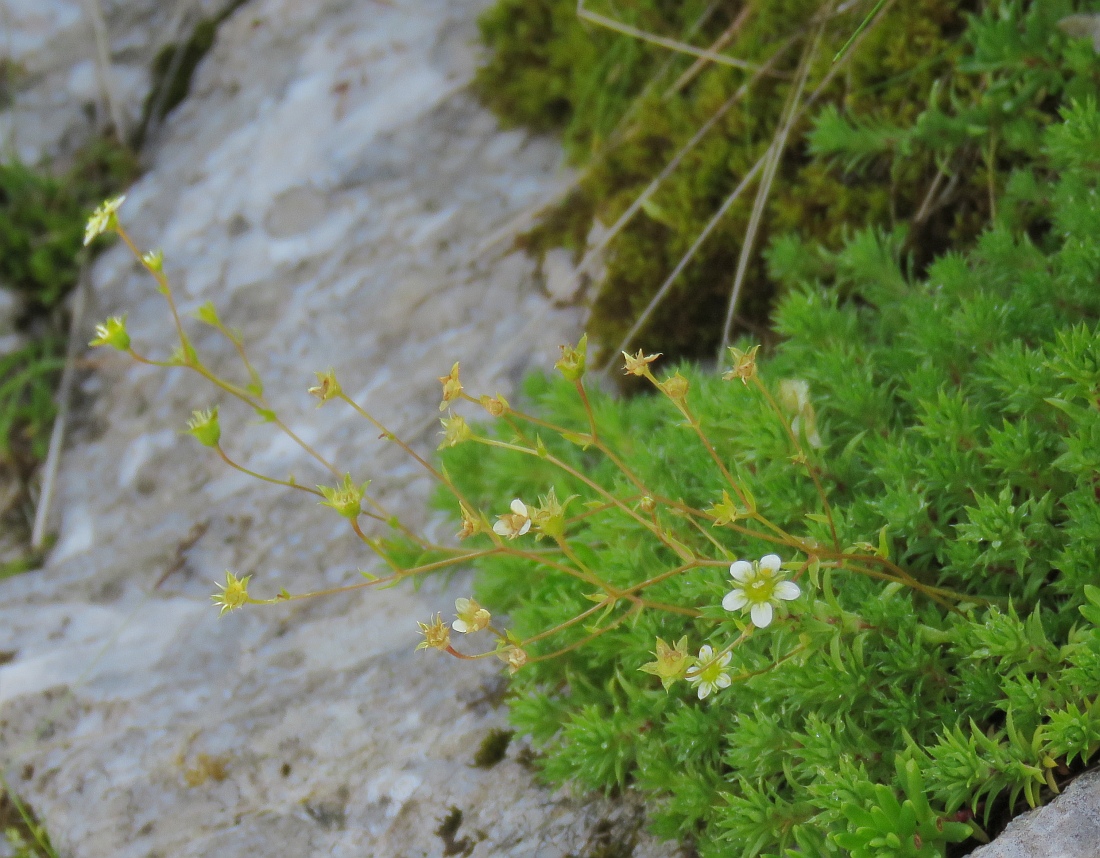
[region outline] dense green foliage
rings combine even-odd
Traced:
[[[969,251],[943,254],[918,278],[908,272],[895,237],[869,230],[857,233],[837,252],[780,241],[768,255],[773,275],[788,287],[774,319],[783,340],[759,367],[762,379],[774,391],[785,378],[806,381],[823,445],[808,451],[830,501],[839,545],[885,552],[917,580],[961,595],[936,601],[912,588],[839,569],[802,577],[803,595],[776,622],[733,650],[733,686],[701,701],[681,682],[668,692],[640,667],[651,660],[656,637],[722,646],[743,631],[742,618],[719,607],[731,581],[721,568],[689,570],[647,588],[647,599],[703,609],[699,619],[649,610],[553,660],[534,660],[515,675],[512,723],[546,749],[545,775],[596,790],[632,786],[651,795],[656,832],[695,840],[701,855],[935,856],[976,828],[999,829],[1008,815],[1042,799],[1100,749],[1100,374],[1100,113],[1092,102],[1068,109],[1066,122],[1047,129],[1043,160],[1009,177],[998,221]],[[544,461],[463,444],[444,452],[448,471],[472,504],[502,510],[512,498],[575,494],[567,537],[584,563],[616,586],[626,587],[678,567],[683,560],[635,520],[600,507],[584,512],[592,490]],[[758,390],[684,367],[692,407],[723,460],[772,522],[823,547],[834,545],[812,482],[792,456],[791,438]],[[601,437],[656,496],[705,510],[730,488],[667,398],[593,399]],[[477,597],[526,638],[584,612],[591,586],[531,560],[497,555],[481,562]],[[654,513],[695,556],[756,559],[775,547],[721,526],[693,529],[672,505],[657,503]],[[541,444],[634,507],[639,492],[604,455],[546,434]],[[534,380],[527,391],[544,417],[584,433],[589,425],[572,383]],[[536,657],[616,623],[625,604],[529,646]]]
[[[97,139],[78,152],[67,170],[59,175],[14,161],[0,164],[0,287],[10,290],[21,298],[22,316],[16,323],[31,337],[26,347],[0,357],[0,462],[16,461],[22,469],[44,455],[54,411],[53,391],[64,350],[64,321],[59,310],[61,302],[77,282],[85,225],[89,212],[107,196],[129,183],[138,172],[135,155],[107,140]]]
[[[1056,23],[1070,13],[1099,8],[1094,0],[978,0],[968,3],[926,0],[892,4],[843,60],[839,74],[818,93],[818,85],[834,68],[833,57],[874,4],[869,0],[830,20],[810,70],[806,92],[818,95],[793,131],[769,198],[756,248],[790,231],[837,251],[855,228],[881,224],[898,233],[919,269],[946,248],[961,249],[982,231],[1009,172],[1037,157],[1039,140],[1063,99],[1095,92],[1100,82],[1100,62],[1087,41],[1066,39]],[[480,95],[505,120],[543,130],[561,128],[571,160],[585,168],[576,191],[526,239],[536,254],[559,242],[580,251],[594,218],[609,226],[750,75],[736,68],[709,66],[688,79],[678,78],[695,60],[578,19],[575,0],[499,0],[481,19],[483,37],[492,54],[478,76]],[[810,45],[817,0],[774,0],[604,3],[590,0],[588,7],[643,30],[702,46],[715,45],[743,10],[749,10],[724,51],[730,56],[761,64],[780,51],[775,67],[784,77],[763,77],[719,121],[610,246],[607,273],[594,296],[589,331],[609,349],[618,343],[728,195],[763,154],[775,133],[800,55]],[[717,226],[633,344],[672,355],[711,357],[716,348],[755,193],[750,187]],[[765,322],[777,284],[760,258],[751,263],[737,314],[746,327]]]

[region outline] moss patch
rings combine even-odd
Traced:
[[[514,731],[506,729],[492,728],[485,737],[474,756],[474,765],[479,768],[492,768],[504,759],[511,741],[514,735]]]
[[[793,129],[767,204],[738,309],[739,331],[766,324],[777,287],[758,254],[773,236],[793,231],[834,251],[855,228],[874,223],[904,229],[903,252],[911,257],[917,271],[948,246],[965,246],[986,226],[1010,172],[1036,156],[1040,131],[1052,120],[1062,95],[1100,85],[1097,61],[1061,35],[1056,21],[1088,4],[1065,1],[1018,3],[917,0],[893,5],[844,60],[844,65]],[[694,60],[578,19],[573,0],[499,0],[481,19],[482,35],[492,54],[477,76],[478,92],[506,122],[561,132],[570,159],[585,169],[576,191],[525,240],[536,254],[555,244],[579,249],[593,219],[613,223],[694,134],[748,78],[740,69],[711,66],[685,78]],[[721,118],[610,247],[607,275],[594,298],[589,331],[606,349],[615,347],[734,187],[764,153],[773,137],[800,55],[809,43],[817,0],[726,0],[712,4],[642,0],[624,8],[590,0],[588,7],[646,31],[704,46],[715,44],[748,9],[725,53],[760,65],[790,43],[774,64],[779,77],[763,77]],[[755,193],[753,186],[728,211],[633,345],[675,356],[712,356],[717,345]],[[808,94],[835,70],[831,59],[874,4],[865,2],[830,20],[809,74]],[[834,148],[817,123],[830,115],[847,121],[844,145]],[[866,150],[854,161],[847,150],[860,134]]]
[[[200,62],[213,46],[217,30],[221,23],[248,0],[232,0],[218,15],[198,21],[185,41],[166,44],[155,56],[152,66],[152,85],[144,103],[142,118],[135,133],[135,147],[140,148],[152,123],[158,123],[185,99],[190,91],[192,77]]]

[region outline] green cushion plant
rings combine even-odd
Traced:
[[[909,275],[888,235],[859,232],[837,253],[780,243],[770,253],[773,274],[788,287],[774,319],[783,341],[760,365],[758,389],[682,367],[688,401],[721,460],[760,510],[781,529],[856,555],[888,557],[910,576],[911,585],[799,564],[802,596],[780,607],[781,619],[732,650],[733,685],[700,700],[684,682],[663,690],[650,674],[657,639],[720,646],[744,630],[744,618],[720,606],[732,584],[720,568],[691,569],[645,589],[647,599],[702,610],[695,619],[657,610],[594,621],[606,631],[571,649],[595,630],[578,623],[529,646],[530,663],[515,676],[510,704],[514,726],[543,748],[545,777],[603,791],[632,786],[651,796],[656,832],[695,841],[701,855],[943,855],[948,843],[1001,828],[1011,814],[1047,798],[1100,749],[1100,325],[1100,206],[1100,113],[1092,102],[1075,106],[1047,134],[1043,168],[1011,176],[1001,224],[980,236],[972,251],[942,255],[920,280]],[[659,501],[654,511],[691,555],[753,560],[777,550],[773,541],[736,533],[728,485],[680,412],[661,396],[591,401],[601,439],[652,492],[709,515],[705,527],[689,527],[693,517]],[[479,561],[478,601],[510,614],[514,634],[526,639],[589,608],[590,585],[546,567],[495,555]],[[621,589],[660,576],[683,560],[634,520],[590,511],[571,520],[568,536],[587,566]],[[477,445],[462,444],[444,452],[447,470],[471,504],[495,508],[511,497],[592,495],[589,485],[527,455],[485,458]],[[607,457],[547,433],[538,444],[617,497],[633,498],[638,490]],[[532,380],[527,389],[543,419],[583,434],[589,419],[570,382]],[[1035,240],[1011,228],[1020,208],[1041,208],[1052,227]],[[766,400],[768,389],[795,428],[791,435]],[[818,478],[832,512],[825,516],[809,469]]]

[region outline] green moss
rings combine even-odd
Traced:
[[[820,94],[812,110],[795,126],[771,193],[756,248],[789,231],[837,250],[851,231],[868,223],[907,227],[906,250],[918,270],[947,246],[966,246],[986,225],[1009,172],[1036,157],[1040,131],[1051,119],[1062,95],[1100,85],[1100,62],[1068,42],[1055,27],[1057,19],[1090,3],[917,0],[895,5],[851,52],[842,71]],[[577,190],[526,241],[537,254],[556,243],[579,250],[593,217],[610,225],[747,77],[739,69],[708,67],[683,88],[670,92],[672,81],[694,61],[577,19],[574,0],[500,0],[481,18],[482,35],[492,54],[477,76],[478,92],[507,122],[560,131],[571,160],[585,168]],[[765,151],[773,136],[805,38],[797,36],[820,5],[816,0],[749,0],[751,12],[726,53],[761,64],[793,33],[797,44],[776,63],[784,78],[763,78],[717,124],[610,247],[607,275],[594,298],[589,330],[605,348],[615,347],[737,183]],[[755,192],[751,187],[717,227],[633,345],[682,357],[714,355]],[[631,25],[701,45],[712,44],[743,6],[738,2],[719,2],[715,13],[699,22],[704,4],[641,0],[613,13]],[[777,288],[759,260],[752,262],[738,309],[742,331],[766,323]],[[832,70],[832,57],[870,9],[868,2],[831,21],[810,73],[809,92]],[[846,158],[854,126],[868,126],[865,141],[875,145],[855,164]],[[831,114],[849,123],[839,144],[815,130],[817,120]],[[592,2],[589,7],[610,14],[610,7]]]
[[[36,819],[31,809],[6,789],[6,785],[0,782],[0,833],[7,845],[13,858],[56,858],[56,853],[44,828]]]
[[[185,42],[167,44],[158,51],[152,63],[152,84],[144,104],[142,118],[135,134],[135,147],[140,148],[148,132],[150,124],[158,123],[185,99],[190,91],[192,77],[200,62],[213,46],[218,27],[247,0],[233,0],[217,15],[199,20]]]
[[[94,206],[131,183],[138,173],[137,159],[130,151],[106,139],[95,139],[74,155],[70,168],[60,175],[15,161],[0,164],[0,283],[23,296],[28,315],[41,315],[56,307],[76,282],[86,220]]]
[[[475,843],[468,837],[458,838],[457,836],[463,822],[463,813],[458,807],[452,806],[434,833],[443,840],[443,856],[468,855],[473,851]]]
[[[479,747],[474,757],[474,765],[479,768],[491,768],[503,760],[515,732],[507,729],[493,728],[488,733]]]
[[[64,362],[65,340],[68,322],[61,303],[77,282],[82,259],[89,252],[82,246],[85,223],[94,207],[130,184],[138,171],[135,155],[108,139],[95,139],[75,154],[66,170],[60,173],[15,162],[0,164],[0,284],[20,297],[21,312],[15,327],[28,338],[26,346],[0,357],[0,466],[11,471],[25,488],[39,461],[46,455],[55,409],[54,390]],[[23,507],[30,507],[25,494],[21,503],[0,512],[0,526],[10,534],[30,530]],[[33,557],[0,568],[0,578],[38,562]]]

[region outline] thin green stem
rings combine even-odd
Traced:
[[[816,472],[816,468],[810,463],[800,442],[783,412],[767,387],[755,373],[752,378],[754,384],[764,397],[770,408],[775,414],[795,449],[798,457],[804,463],[816,489],[829,525],[832,540],[836,549],[840,551],[840,544],[835,524],[833,513],[826,494]]]
[[[232,460],[225,452],[219,442],[214,448],[222,460],[231,467],[249,476],[265,482],[285,486],[306,492],[323,498],[323,494],[319,491],[299,483],[266,476],[246,468]]]

